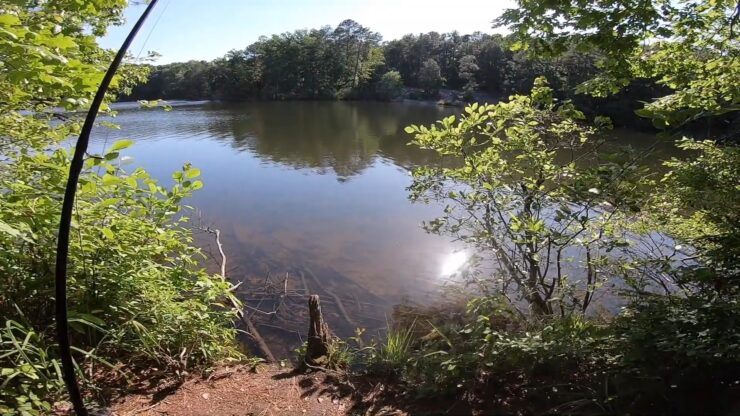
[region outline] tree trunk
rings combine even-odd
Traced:
[[[308,300],[310,319],[310,323],[307,343],[306,354],[304,358],[304,363],[313,366],[324,366],[329,352],[331,337],[328,326],[324,320],[322,314],[318,295],[311,295]]]

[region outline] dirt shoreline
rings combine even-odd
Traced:
[[[340,372],[316,372],[305,374],[288,367],[276,365],[261,365],[255,368],[246,366],[221,367],[206,377],[193,376],[175,387],[170,384],[155,386],[147,390],[134,393],[125,393],[112,401],[109,411],[112,416],[152,415],[175,415],[179,416],[216,415],[328,415],[334,416],[355,415],[398,415],[435,414],[439,413],[441,401],[436,401],[432,407],[429,403],[419,403],[408,397],[398,389],[380,379]],[[454,410],[448,414],[471,414],[469,410],[460,409],[460,413],[454,413],[455,403],[446,403],[444,408]]]

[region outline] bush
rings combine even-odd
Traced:
[[[198,266],[202,253],[191,246],[192,236],[183,226],[187,218],[181,215],[180,201],[202,186],[198,170],[187,165],[173,176],[176,185],[168,189],[161,186],[141,168],[127,174],[120,166],[116,157],[131,141],[115,143],[106,154],[90,157],[81,178],[74,218],[70,253],[69,298],[71,335],[77,361],[82,367],[96,361],[139,365],[148,362],[177,375],[220,360],[241,357],[235,346],[235,331],[232,322],[240,304],[230,291],[231,285],[222,277],[209,275]],[[53,299],[56,232],[69,159],[68,151],[37,152],[24,148],[20,153],[9,156],[0,174],[0,281],[0,313],[7,328],[4,340],[22,330],[29,336],[26,347],[34,351],[46,351],[45,345],[53,343]],[[27,365],[46,371],[48,365],[37,360],[38,354],[17,361],[18,345],[5,343],[0,354],[0,368],[24,374]],[[25,384],[24,378],[19,376],[2,384],[0,404],[12,407],[11,399]],[[51,383],[34,395],[43,398],[53,394],[57,384]],[[13,325],[11,319],[28,323],[22,328]]]
[[[629,402],[654,411],[668,411],[672,413],[691,414],[701,413],[724,414],[740,405],[738,398],[740,366],[740,306],[736,297],[728,298],[716,298],[701,296],[683,297],[658,297],[648,300],[642,299],[632,305],[624,315],[615,321],[615,349],[620,352],[621,393],[622,399],[629,397]],[[633,387],[637,381],[639,389]]]
[[[456,319],[449,313],[418,313],[428,318],[416,326],[428,332],[413,331],[402,359],[382,361],[384,374],[397,373],[407,389],[423,397],[445,395],[460,399],[483,400],[483,405],[510,406],[494,408],[504,412],[526,410],[536,413],[564,412],[697,414],[701,413],[726,414],[740,407],[738,377],[740,370],[740,333],[737,329],[740,309],[735,298],[670,297],[660,296],[650,300],[637,300],[611,321],[578,316],[534,317],[521,314],[505,299],[493,296],[472,298],[463,317]]]
[[[469,303],[464,325],[447,326],[431,323],[432,331],[418,341],[413,365],[409,372],[410,379],[421,384],[422,390],[431,393],[452,393],[474,389],[490,383],[523,378],[527,380],[538,377],[556,377],[568,380],[562,376],[603,363],[604,355],[594,353],[604,347],[609,336],[604,327],[578,317],[558,318],[547,318],[533,322],[518,312],[504,299],[494,296],[473,298]]]
[[[435,97],[438,95],[439,89],[445,81],[441,74],[441,70],[439,65],[435,60],[430,58],[423,63],[419,71],[418,78],[418,83],[424,90],[425,94],[429,97]]]
[[[73,2],[3,2],[0,26],[0,54],[6,64],[0,72],[0,309],[0,413],[47,413],[62,385],[56,359],[54,309],[54,271],[59,214],[70,162],[70,152],[60,144],[80,133],[82,121],[113,53],[95,44],[109,25],[120,23],[127,1],[97,2],[95,7]],[[224,277],[207,274],[198,264],[203,254],[192,246],[192,236],[184,226],[186,219],[180,202],[202,186],[198,170],[187,165],[173,175],[174,185],[166,189],[141,169],[126,171],[118,154],[133,142],[129,140],[114,143],[104,155],[85,155],[85,167],[80,179],[74,211],[69,260],[68,301],[73,351],[81,379],[90,374],[99,375],[98,365],[134,370],[143,366],[179,376],[222,360],[241,357],[235,346],[235,331],[232,320],[240,307]],[[107,99],[124,93],[147,76],[148,67],[125,64],[116,75]]]

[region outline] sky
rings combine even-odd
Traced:
[[[408,33],[416,34],[429,31],[446,32],[457,30],[463,34],[478,31],[489,33],[502,33],[503,29],[491,29],[491,22],[506,8],[515,6],[513,0],[374,0],[370,1],[350,0],[160,0],[129,50],[135,56],[144,56],[147,51],[156,51],[163,56],[156,62],[161,64],[191,60],[210,60],[223,56],[231,49],[243,49],[263,35],[271,35],[295,30],[316,28],[326,25],[335,26],[343,20],[352,19],[382,35],[384,40],[397,39]],[[144,8],[144,5],[131,5],[126,12],[126,25],[112,28],[100,42],[103,47],[117,49]]]

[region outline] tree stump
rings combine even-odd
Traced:
[[[304,359],[304,363],[313,366],[318,366],[322,367],[326,365],[331,341],[331,336],[329,328],[323,318],[321,310],[319,296],[317,295],[311,295],[308,301],[310,320],[306,352]]]

